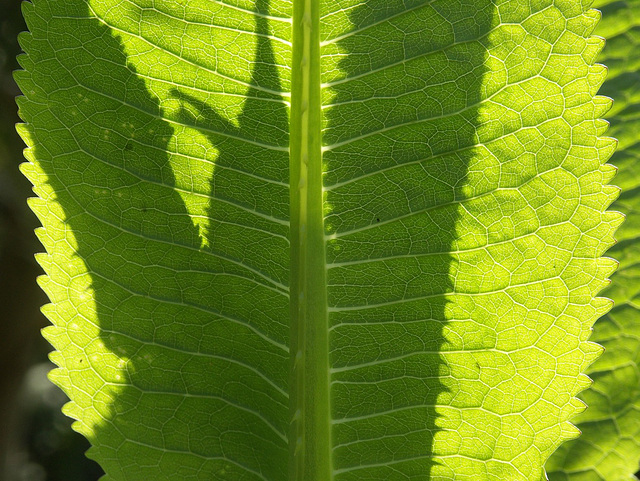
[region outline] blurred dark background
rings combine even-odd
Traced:
[[[20,51],[16,36],[26,29],[20,10],[21,0],[0,0],[0,481],[95,481],[103,474],[98,465],[84,456],[88,443],[83,437],[70,429],[71,421],[59,411],[67,399],[65,395],[48,381],[46,374],[53,367],[46,355],[51,349],[38,332],[48,323],[39,310],[47,300],[35,281],[42,272],[34,258],[34,253],[43,251],[33,232],[39,222],[27,207],[26,198],[33,196],[30,184],[19,171],[19,164],[24,162],[22,151],[25,145],[15,131],[15,124],[19,121],[15,99],[19,92],[11,73],[19,67],[16,58]]]

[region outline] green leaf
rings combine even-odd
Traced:
[[[607,38],[607,45],[599,59],[609,67],[609,75],[600,92],[614,98],[614,108],[608,116],[611,122],[610,134],[619,140],[619,146],[611,161],[620,169],[615,181],[624,191],[614,207],[627,215],[627,220],[616,235],[619,242],[608,254],[621,262],[612,285],[604,294],[615,301],[615,307],[597,323],[592,340],[604,346],[607,350],[587,371],[595,384],[580,396],[590,408],[573,421],[582,432],[581,438],[562,446],[549,461],[550,480],[591,481],[627,481],[635,478],[640,462],[640,305],[638,301],[640,282],[640,247],[637,242],[640,231],[639,165],[640,155],[640,0],[630,0],[625,2],[600,1],[595,5],[603,11],[603,19],[595,32]]]
[[[575,395],[589,384],[582,372],[601,350],[587,339],[594,321],[611,307],[607,300],[596,297],[616,263],[602,257],[622,216],[605,211],[618,192],[607,184],[615,171],[605,163],[615,147],[601,118],[611,102],[595,95],[606,70],[593,63],[603,41],[591,36],[599,16],[584,1],[396,0],[271,0],[129,0],[37,0],[24,6],[30,33],[22,36],[21,132],[29,147],[24,170],[39,197],[30,203],[44,226],[38,233],[47,252],[38,258],[47,275],[40,282],[53,302],[44,308],[53,325],[44,332],[56,349],[51,377],[72,399],[64,410],[94,445],[88,454],[102,464],[109,480],[237,480],[290,481],[542,479],[544,462],[559,444],[578,433],[567,420],[584,407]]]

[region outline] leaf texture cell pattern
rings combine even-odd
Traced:
[[[640,463],[640,389],[640,376],[638,368],[640,361],[640,318],[638,298],[638,260],[640,255],[636,241],[640,224],[638,200],[638,162],[640,158],[640,119],[639,113],[640,98],[640,0],[622,2],[600,1],[595,4],[604,14],[595,32],[608,40],[600,60],[609,67],[608,77],[600,92],[615,99],[614,106],[608,117],[611,122],[610,134],[620,142],[611,162],[620,169],[615,182],[624,190],[614,207],[626,215],[626,221],[616,235],[618,243],[609,254],[621,262],[613,283],[604,294],[615,301],[615,307],[596,324],[592,340],[604,346],[607,351],[586,371],[595,383],[580,396],[590,408],[574,420],[582,435],[578,439],[564,445],[554,453],[547,466],[551,481],[632,481]]]
[[[593,322],[611,306],[597,295],[616,263],[600,256],[611,244],[621,215],[605,211],[618,192],[608,184],[615,170],[605,163],[615,148],[601,118],[611,103],[596,94],[606,70],[593,62],[604,42],[592,36],[599,15],[583,0],[453,0],[126,0],[36,0],[23,4],[30,32],[22,35],[22,70],[16,74],[24,96],[19,100],[29,163],[23,167],[39,196],[30,203],[44,226],[37,232],[47,252],[38,257],[47,274],[40,282],[52,301],[44,310],[53,324],[44,333],[55,347],[53,380],[71,397],[64,410],[93,445],[89,453],[113,480],[353,481],[358,480],[543,480],[543,464],[561,442],[577,435],[568,419],[584,407],[575,397],[589,382],[582,372],[602,350],[588,339]]]

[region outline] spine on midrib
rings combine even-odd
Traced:
[[[293,31],[293,60],[290,134],[291,244],[291,389],[290,470],[289,481],[328,481],[332,480],[329,386],[328,331],[322,187],[319,8],[318,0],[294,0]]]

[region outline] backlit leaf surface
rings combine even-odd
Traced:
[[[542,480],[544,462],[561,442],[577,435],[567,419],[584,408],[574,396],[589,384],[582,372],[601,350],[588,340],[593,322],[610,308],[610,302],[596,297],[615,263],[602,257],[621,218],[605,211],[618,192],[607,185],[615,170],[605,163],[615,147],[601,119],[610,101],[595,96],[606,70],[594,63],[603,41],[591,36],[599,15],[577,0],[332,0],[289,2],[281,0],[37,0],[24,6],[30,32],[22,37],[21,112],[29,162],[24,168],[39,197],[31,202],[44,227],[38,233],[47,251],[39,259],[47,274],[41,282],[53,302],[44,309],[53,324],[45,334],[55,347],[53,380],[72,398],[65,410],[94,445],[89,454],[103,465],[109,480],[236,480],[249,481]]]
[[[607,44],[599,60],[608,66],[609,73],[600,93],[614,98],[614,108],[606,115],[611,122],[609,134],[619,140],[619,146],[611,162],[620,169],[614,182],[622,188],[623,194],[613,207],[628,217],[616,236],[618,244],[608,253],[621,263],[611,285],[603,294],[616,302],[614,308],[596,324],[591,340],[603,345],[607,351],[588,369],[588,374],[594,381],[594,385],[580,396],[590,408],[573,421],[582,432],[580,438],[565,445],[551,457],[548,467],[551,481],[628,481],[634,479],[640,463],[640,309],[639,297],[640,281],[640,249],[636,242],[640,232],[639,172],[640,148],[640,0],[631,0],[623,2],[600,1],[594,5],[603,11],[603,18],[595,32],[607,39]]]

